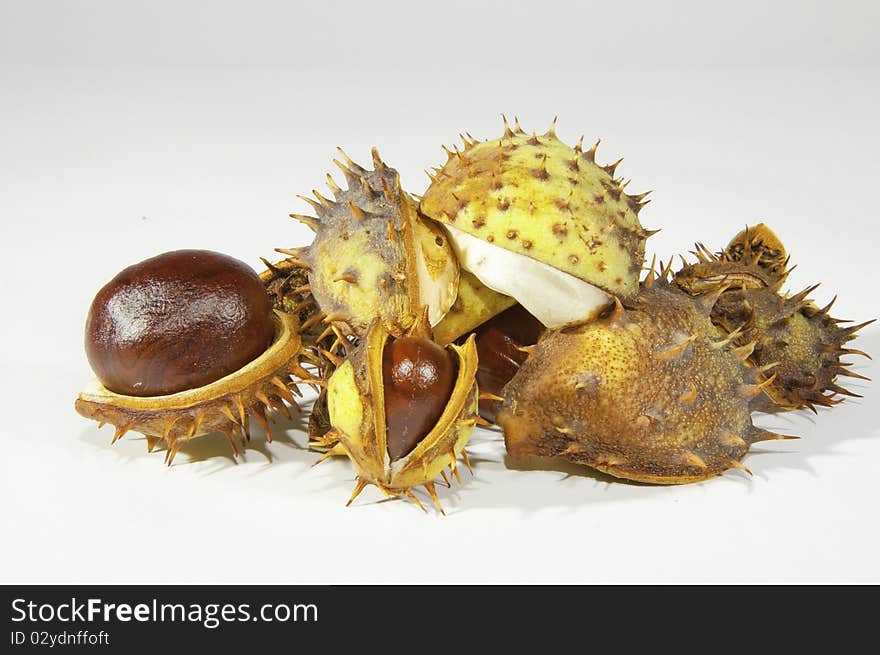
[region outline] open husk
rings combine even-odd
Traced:
[[[465,447],[477,422],[481,421],[477,413],[478,394],[476,383],[477,356],[473,338],[469,338],[463,345],[447,344],[457,359],[457,373],[451,396],[435,425],[407,455],[393,462],[388,454],[382,369],[382,354],[387,340],[393,337],[380,321],[376,321],[359,344],[331,376],[327,388],[327,403],[332,435],[338,442],[331,454],[346,454],[358,470],[358,481],[350,502],[370,483],[389,496],[406,496],[422,506],[412,491],[417,486],[425,487],[437,507],[442,511],[435,490],[435,479],[445,476],[444,469],[449,468],[458,479],[457,461],[460,456],[467,462]]]

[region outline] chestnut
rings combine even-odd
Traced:
[[[517,304],[492,318],[476,329],[476,344],[479,361],[476,378],[479,389],[483,393],[500,396],[505,385],[511,380],[527,357],[527,353],[520,348],[536,344],[545,327],[522,306]],[[488,420],[494,421],[498,401],[482,398],[479,405],[480,416]]]
[[[409,454],[437,423],[451,396],[457,372],[452,353],[429,339],[409,336],[391,340],[386,343],[383,352],[382,366],[387,432],[387,448],[391,460],[395,461]]]
[[[274,335],[272,303],[255,271],[241,261],[220,253],[203,250],[179,250],[158,255],[124,269],[99,291],[92,302],[86,323],[85,348],[90,365],[103,385],[115,393],[132,396],[162,396],[206,385],[236,371],[265,352]]]
[[[402,335],[392,334],[393,325],[376,318],[363,337],[354,343],[329,377],[326,386],[326,407],[330,428],[319,442],[326,451],[322,460],[339,453],[348,456],[357,470],[357,481],[348,505],[369,485],[375,485],[388,497],[407,497],[424,510],[413,489],[423,486],[439,511],[443,511],[435,490],[435,482],[440,476],[449,484],[446,471],[460,482],[457,463],[460,457],[470,469],[465,448],[479,420],[477,413],[478,391],[476,383],[477,356],[473,334],[461,345],[452,343],[442,347],[434,340],[426,313]]]

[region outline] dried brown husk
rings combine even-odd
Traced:
[[[863,352],[846,346],[859,330],[873,321],[850,326],[828,314],[835,300],[821,309],[808,297],[819,285],[807,288],[796,294],[785,293],[782,288],[791,270],[785,249],[778,237],[764,223],[745,229],[733,238],[724,251],[713,253],[700,243],[696,248],[697,263],[688,263],[672,278],[675,285],[694,295],[706,294],[717,299],[711,310],[711,321],[731,338],[736,345],[755,344],[749,360],[752,365],[767,370],[764,377],[774,376],[766,388],[766,393],[754,399],[752,406],[765,412],[806,408],[816,411],[817,406],[829,407],[839,403],[844,396],[859,396],[837,382],[839,376],[868,379],[850,370],[851,363],[842,361],[843,356],[852,354],[868,356]]]
[[[605,316],[581,326],[545,333],[504,391],[504,401],[496,420],[504,431],[507,450],[514,457],[561,457],[625,479],[660,484],[679,484],[704,480],[732,468],[745,469],[741,462],[753,442],[784,437],[756,427],[751,420],[750,400],[763,393],[762,372],[748,363],[749,347],[737,348],[709,321],[711,299],[696,299],[670,285],[665,278],[655,279],[650,273],[635,301],[624,307],[619,301]]]

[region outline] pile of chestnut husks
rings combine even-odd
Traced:
[[[780,239],[763,223],[740,231],[717,252],[699,244],[682,266],[645,264],[645,242],[655,232],[640,225],[647,194],[629,194],[615,164],[597,163],[597,147],[567,146],[552,128],[540,136],[505,122],[502,137],[483,141],[467,136],[429,176],[431,182],[418,201],[403,188],[399,175],[372,149],[372,169],[359,165],[340,150],[343,185],[327,175],[330,196],[304,197],[314,213],[291,215],[315,232],[313,243],[275,248],[285,258],[264,262],[262,274],[228,255],[200,250],[170,251],[124,269],[96,294],[86,321],[85,350],[97,378],[80,392],[75,408],[82,416],[115,426],[114,442],[130,430],[144,434],[150,451],[163,445],[168,465],[188,440],[212,433],[224,433],[236,458],[250,439],[253,421],[270,437],[277,412],[290,416],[305,385],[316,393],[309,420],[309,446],[323,457],[348,457],[358,474],[349,503],[369,485],[422,506],[421,494],[443,512],[435,484],[460,481],[459,462],[470,468],[466,447],[476,425],[498,425],[510,457],[558,457],[623,478],[661,484],[693,483],[738,468],[754,442],[786,438],[753,425],[753,411],[816,410],[856,394],[837,383],[839,376],[864,379],[841,357],[866,354],[847,345],[864,325],[836,319],[808,297],[815,287],[791,294],[784,287],[793,263]]]

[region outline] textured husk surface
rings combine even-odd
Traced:
[[[615,294],[626,297],[636,293],[644,255],[645,240],[651,233],[642,228],[638,218],[642,196],[629,196],[623,191],[624,181],[614,177],[616,164],[605,167],[595,164],[595,148],[586,151],[566,145],[551,131],[541,136],[508,130],[502,138],[488,141],[467,141],[464,151],[449,154],[447,162],[438,170],[420,203],[421,210],[429,217],[448,224],[495,245],[535,259]]]
[[[752,424],[748,399],[759,392],[757,371],[742,363],[745,355],[720,342],[718,330],[710,323],[707,306],[661,280],[652,281],[627,309],[619,305],[605,317],[576,328],[547,332],[507,387],[497,421],[504,431],[508,451],[515,456],[559,456],[627,479],[657,483],[685,483],[705,479],[738,465],[753,441],[764,433]]]

